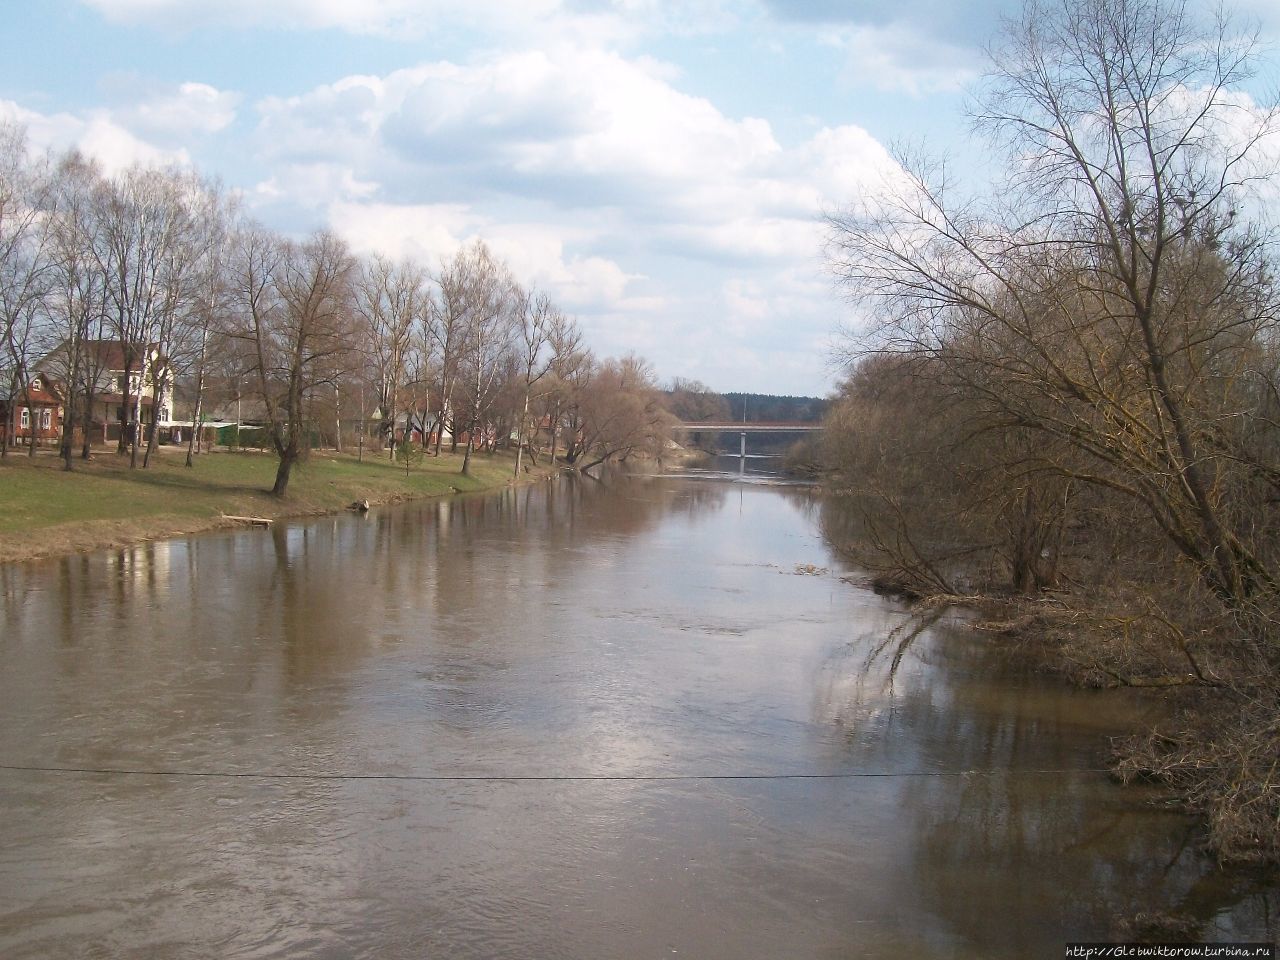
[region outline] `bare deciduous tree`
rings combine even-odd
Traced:
[[[266,410],[268,435],[280,461],[271,493],[284,497],[292,470],[306,448],[310,423],[307,404],[311,392],[325,385],[332,389],[334,371],[342,367],[335,360],[353,347],[350,306],[350,282],[354,264],[345,244],[329,233],[317,233],[302,243],[287,242],[258,227],[247,227],[235,238],[230,294],[233,311],[228,334],[247,344],[258,395]]]
[[[52,283],[52,243],[46,213],[52,183],[45,170],[28,156],[25,129],[5,121],[0,124],[0,334],[8,368],[4,386],[8,417],[0,453],[5,455],[15,440],[16,402],[20,400],[23,408],[30,410],[31,363],[34,358],[45,299]],[[35,455],[35,425],[32,421],[30,452]]]
[[[1185,3],[1160,0],[1078,0],[1057,7],[1033,1],[994,52],[995,68],[979,101],[977,122],[1010,157],[999,195],[984,202],[956,200],[943,167],[907,158],[896,189],[831,220],[834,269],[856,294],[879,307],[878,347],[930,358],[952,383],[965,386],[995,427],[1039,432],[1074,451],[1070,462],[1040,458],[1036,466],[1125,496],[1144,507],[1154,524],[1221,597],[1241,608],[1258,592],[1279,590],[1274,554],[1249,525],[1233,524],[1231,462],[1238,457],[1223,447],[1257,343],[1274,316],[1263,238],[1247,223],[1251,186],[1271,173],[1262,145],[1278,129],[1275,109],[1256,107],[1236,89],[1250,74],[1254,44],[1221,21],[1202,28]]]
[[[524,295],[520,302],[517,317],[517,338],[522,396],[517,428],[517,448],[513,476],[520,476],[525,445],[529,442],[530,456],[533,457],[533,446],[530,439],[534,431],[530,423],[530,406],[534,388],[550,371],[553,358],[546,356],[553,331],[560,322],[560,313],[545,294],[533,293]]]
[[[381,414],[380,431],[394,460],[396,453],[395,425],[401,409],[401,397],[410,363],[415,331],[427,319],[429,302],[426,272],[419,266],[407,260],[397,264],[384,257],[376,256],[363,265],[355,286],[354,307],[364,322],[376,384],[377,400]]]

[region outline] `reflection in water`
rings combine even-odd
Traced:
[[[905,621],[901,607],[844,583],[816,528],[818,496],[809,488],[651,477],[569,482],[186,540],[0,569],[5,621],[0,689],[0,956],[623,957],[1019,957],[1057,954],[1066,939],[1105,939],[1135,914],[1174,910],[1200,937],[1254,939],[1276,936],[1275,880],[1216,872],[1196,857],[1185,820],[1147,808],[1142,792],[1116,789],[1097,769],[1107,735],[1141,719],[1118,697],[1071,691],[1013,673],[971,636],[941,620],[905,649],[892,684],[872,651]],[[13,767],[132,771],[71,774]]]

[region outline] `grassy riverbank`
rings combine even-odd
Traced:
[[[129,470],[128,458],[101,451],[90,462],[76,461],[74,470],[67,473],[53,453],[39,452],[33,459],[20,450],[0,460],[0,562],[71,553],[196,532],[231,525],[224,515],[277,518],[322,514],[341,510],[359,498],[374,504],[502,488],[512,481],[513,459],[507,455],[473,456],[471,477],[461,476],[461,454],[418,458],[409,469],[368,452],[360,462],[355,455],[317,450],[294,471],[287,497],[278,500],[269,494],[277,459],[264,453],[216,451],[198,456],[194,468],[186,468],[184,449],[160,448],[148,469]]]

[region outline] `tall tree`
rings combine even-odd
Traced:
[[[660,458],[670,441],[673,417],[666,408],[652,369],[646,361],[634,355],[628,355],[619,360],[610,359],[600,364],[581,391],[577,413],[577,428],[572,462],[584,473],[609,461],[625,462],[634,456]]]
[[[230,294],[233,312],[227,333],[246,344],[258,397],[266,410],[268,435],[280,461],[271,493],[283,498],[293,469],[304,452],[312,424],[307,416],[310,393],[323,386],[332,389],[342,356],[351,350],[354,339],[350,303],[354,263],[344,243],[330,233],[319,232],[301,244],[284,240],[256,226],[248,226],[234,239]]]
[[[560,321],[560,315],[546,294],[532,293],[522,297],[518,305],[516,344],[520,369],[521,405],[517,426],[517,449],[514,470],[516,478],[520,475],[525,444],[531,435],[532,426],[529,422],[531,398],[535,387],[550,372],[552,358],[547,355],[553,329]],[[529,454],[533,456],[532,443]]]
[[[485,244],[478,241],[459,251],[441,278],[442,309],[462,317],[462,335],[459,346],[458,367],[461,384],[467,392],[467,440],[461,473],[468,476],[478,430],[484,426],[483,416],[492,400],[514,336],[515,314],[521,293],[508,268],[493,255]]]
[[[548,334],[551,357],[546,388],[543,392],[545,417],[549,423],[551,435],[549,456],[553,467],[556,459],[557,443],[563,426],[564,412],[572,405],[577,386],[588,379],[594,367],[594,358],[585,346],[581,329],[576,320],[563,314],[558,314],[553,318]]]
[[[34,358],[44,302],[51,286],[51,236],[46,215],[51,183],[42,165],[37,165],[28,155],[25,129],[6,121],[0,123],[0,334],[8,368],[4,386],[9,419],[0,453],[5,455],[14,440],[17,403],[30,410],[31,363]],[[33,420],[30,451],[34,454],[35,449]]]
[[[460,357],[463,351],[468,304],[467,288],[468,274],[465,257],[460,252],[442,266],[437,279],[439,294],[429,304],[429,323],[424,339],[433,344],[439,361],[436,370],[436,432],[435,454],[439,457],[445,422],[450,423],[452,449],[456,450],[459,431],[454,409],[454,397],[457,384]]]
[[[851,289],[880,310],[878,347],[933,359],[935,368],[982,400],[991,429],[1037,431],[1073,453],[1069,461],[1035,457],[1026,468],[1045,470],[1125,496],[1144,509],[1156,528],[1217,595],[1239,610],[1257,595],[1280,592],[1275,547],[1233,497],[1248,486],[1234,467],[1243,455],[1227,445],[1259,343],[1276,317],[1264,239],[1248,215],[1254,186],[1274,176],[1273,161],[1261,147],[1278,129],[1276,109],[1254,105],[1239,89],[1252,73],[1256,43],[1220,20],[1206,26],[1179,0],[1071,0],[1057,5],[1031,1],[994,51],[994,69],[978,101],[977,123],[1009,157],[998,197],[959,201],[942,165],[906,156],[897,189],[832,219],[833,266]]]
[[[83,430],[86,457],[93,422],[92,409],[101,373],[102,352],[96,346],[102,339],[106,308],[105,276],[94,268],[91,247],[93,193],[101,177],[98,168],[74,151],[61,159],[58,169],[56,209],[50,215],[55,247],[54,295],[50,305],[51,325],[60,344],[51,355],[54,371],[65,386],[63,430],[61,453],[66,471],[73,469],[74,433],[78,422]]]
[[[105,276],[109,303],[108,320],[121,351],[124,369],[120,385],[124,413],[118,451],[130,451],[130,467],[136,467],[142,417],[142,393],[148,377],[158,376],[159,343],[178,296],[180,243],[190,221],[182,193],[181,174],[137,166],[101,184],[97,192],[96,221],[92,247],[96,267]]]
[[[391,459],[395,459],[397,447],[395,431],[413,348],[415,332],[426,319],[428,312],[427,276],[422,267],[407,260],[397,264],[382,256],[376,256],[362,266],[355,284],[354,308],[364,322],[370,355],[376,379],[377,400],[381,414],[380,432],[387,445]]]

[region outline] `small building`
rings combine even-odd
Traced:
[[[135,347],[126,383],[126,351],[119,341],[100,340],[84,342],[77,396],[82,399],[87,393],[92,395],[90,443],[116,442],[123,432],[127,438],[133,431],[136,409],[141,411],[140,421],[144,424],[154,421],[159,424],[169,423],[173,406],[173,372],[167,359],[155,346]],[[69,373],[69,347],[65,342],[39,360],[34,368],[46,379],[57,382],[64,381]],[[153,391],[157,383],[161,383],[161,409],[153,411]],[[124,403],[127,385],[130,404]],[[78,412],[75,419],[81,420],[84,412]]]
[[[19,388],[13,398],[0,398],[0,442],[16,446],[45,445],[56,445],[61,437],[64,407],[62,386],[40,374],[29,379],[25,389]]]

